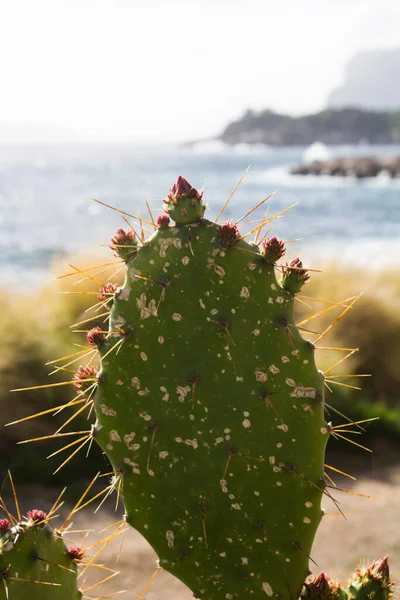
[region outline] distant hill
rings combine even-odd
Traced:
[[[357,54],[349,61],[345,69],[343,84],[330,93],[327,104],[328,108],[356,107],[373,110],[400,110],[400,47],[396,49],[364,51]]]
[[[259,112],[249,110],[238,120],[229,124],[218,138],[228,144],[247,143],[260,143],[279,146],[288,145],[309,145],[318,140],[327,145],[350,144],[356,144],[362,141],[367,141],[371,144],[391,144],[400,143],[400,110],[393,112],[384,112],[370,111],[353,108],[327,109],[317,113],[298,117],[293,117],[266,110]]]

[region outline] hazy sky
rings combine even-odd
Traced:
[[[322,108],[331,88],[340,83],[345,62],[359,49],[390,47],[399,45],[400,17],[400,0],[0,0],[0,139],[18,130],[21,137],[36,136],[38,130],[43,137],[72,136],[94,139],[186,139],[216,134],[230,119],[238,117],[248,106],[256,109],[268,107],[292,113],[302,113]]]

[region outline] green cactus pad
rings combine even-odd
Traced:
[[[27,517],[18,523],[4,527],[6,520],[2,521],[3,526],[0,530],[0,570],[2,581],[0,588],[0,600],[55,600],[80,600],[83,594],[78,590],[77,575],[77,566],[66,546],[60,533],[52,529],[48,523]]]
[[[324,487],[324,453],[330,430],[324,419],[322,374],[316,369],[312,344],[302,338],[294,323],[294,295],[277,284],[273,265],[267,263],[257,246],[240,239],[231,245],[225,245],[218,234],[219,225],[203,218],[193,223],[161,227],[127,263],[126,281],[115,297],[111,311],[110,334],[99,349],[102,360],[95,400],[97,420],[92,434],[108,456],[120,481],[128,522],[146,538],[159,556],[160,566],[180,578],[198,598],[213,600],[241,598],[293,600],[298,597],[307,574],[313,538],[323,514],[320,505]]]

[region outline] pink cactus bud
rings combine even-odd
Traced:
[[[240,234],[237,226],[232,223],[228,222],[218,227],[217,232],[218,237],[221,243],[225,246],[229,247],[234,246],[240,237]]]
[[[71,546],[68,550],[68,554],[71,559],[76,561],[80,561],[84,559],[85,554],[84,550],[78,546]]]
[[[388,561],[388,556],[386,556],[374,562],[366,568],[364,572],[359,574],[364,575],[377,579],[381,579],[384,581],[389,581],[390,577]]]
[[[93,347],[100,348],[103,344],[105,340],[105,335],[106,335],[99,326],[97,326],[88,332],[86,337],[89,344]]]
[[[156,222],[159,228],[161,228],[168,227],[170,223],[170,219],[168,215],[164,214],[158,216]]]
[[[300,291],[303,286],[310,278],[310,276],[307,270],[303,268],[303,265],[300,259],[297,257],[291,261],[290,264],[282,267],[282,274],[281,283],[284,288],[288,291],[294,294]]]
[[[275,237],[267,239],[263,241],[262,245],[264,257],[267,263],[272,264],[276,262],[285,255],[286,251],[285,246],[283,241],[279,240]]]
[[[114,255],[121,258],[123,260],[128,260],[130,256],[137,252],[138,248],[138,242],[135,233],[131,230],[126,231],[121,228],[119,228],[116,233],[111,239],[111,243],[110,248],[114,251]]]
[[[201,199],[203,195],[203,192],[199,192],[194,188],[190,184],[185,178],[179,175],[176,181],[172,186],[166,198],[165,202],[172,202],[183,199],[188,198],[192,198]]]
[[[88,367],[80,365],[77,371],[73,377],[74,385],[75,389],[85,392],[89,387],[93,385],[93,382],[85,380],[96,378],[98,374],[98,369],[94,366],[88,366]]]
[[[115,294],[119,287],[120,286],[116,283],[107,283],[107,284],[99,289],[99,292],[98,299],[100,302],[104,302],[110,299],[110,294]]]
[[[10,527],[10,521],[7,519],[0,519],[0,533],[9,529]]]
[[[317,576],[313,577],[311,581],[307,584],[311,597],[319,597],[324,598],[328,596],[330,588],[330,578],[324,574],[324,571]]]
[[[35,509],[33,509],[27,513],[27,518],[34,523],[37,524],[41,523],[45,521],[47,517],[47,513],[41,510]]]

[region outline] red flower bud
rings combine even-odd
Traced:
[[[88,388],[92,386],[94,382],[92,381],[85,381],[88,379],[92,379],[97,377],[98,371],[95,366],[88,366],[88,367],[80,365],[77,371],[73,377],[74,385],[75,389],[80,390],[83,392],[86,392]]]
[[[106,335],[99,326],[97,326],[88,332],[86,337],[89,344],[93,347],[100,348],[103,344],[105,340],[105,335]]]
[[[170,223],[170,219],[168,215],[164,214],[158,216],[156,222],[159,228],[164,228],[168,227]]]
[[[201,199],[203,195],[203,192],[199,192],[194,188],[190,184],[185,178],[179,175],[176,181],[172,186],[167,196],[165,202],[181,200],[187,198],[192,198]]]
[[[45,521],[47,517],[47,513],[41,510],[35,509],[33,509],[27,513],[27,518],[35,524],[41,524]]]
[[[111,294],[115,294],[119,287],[120,286],[116,283],[107,283],[105,286],[100,288],[99,291],[98,299],[100,302],[104,302],[109,299]]]
[[[85,554],[84,550],[81,548],[77,546],[71,546],[68,550],[68,554],[71,559],[76,561],[80,561],[84,558]]]
[[[111,244],[110,248],[114,250],[115,256],[119,257],[123,260],[127,261],[132,255],[138,251],[138,244],[135,233],[133,231],[129,230],[125,232],[122,228],[119,228],[116,233],[111,239]]]
[[[229,247],[234,246],[240,237],[240,234],[237,226],[232,223],[228,222],[218,227],[217,232],[218,237],[221,243],[225,246]]]
[[[0,533],[9,529],[10,527],[10,521],[7,519],[0,519]]]
[[[275,237],[266,239],[262,242],[263,254],[265,259],[268,264],[272,264],[276,263],[279,259],[285,255],[286,251],[283,241],[279,240]]]
[[[290,265],[282,266],[282,272],[281,285],[288,291],[294,294],[300,291],[306,281],[310,280],[310,276],[307,270],[303,268],[303,264],[299,258],[294,258],[290,263]]]

